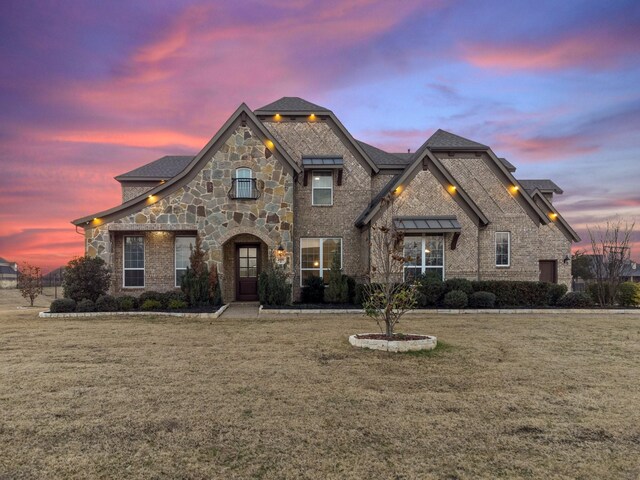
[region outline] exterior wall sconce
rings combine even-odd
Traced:
[[[563,259],[563,263],[565,264],[568,264],[569,260],[570,262],[570,257],[567,253]]]
[[[282,245],[280,245],[276,250],[275,255],[276,263],[279,265],[283,265],[286,263],[286,259],[287,255],[286,256],[286,251]]]

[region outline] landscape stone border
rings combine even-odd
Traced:
[[[391,340],[373,339],[357,338],[357,335],[380,335],[378,334],[365,333],[363,334],[356,334],[349,337],[350,344],[356,347],[393,352],[402,352],[428,350],[433,350],[437,345],[437,337],[429,335],[410,334],[426,337],[419,340],[401,340],[397,341]]]
[[[406,315],[441,314],[549,314],[553,315],[564,314],[633,314],[640,315],[640,309],[553,309],[548,309],[417,309],[406,312]],[[271,309],[264,309],[262,304],[259,309],[259,315],[280,314],[355,314],[363,314],[366,312],[362,309],[297,309],[293,308]]]
[[[225,304],[216,311],[207,313],[175,312],[132,311],[104,312],[79,312],[57,313],[52,313],[48,311],[42,311],[39,313],[39,317],[44,318],[76,318],[89,317],[112,316],[166,316],[187,318],[216,319],[227,309],[229,305]]]

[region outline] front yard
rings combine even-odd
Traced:
[[[280,318],[239,321],[222,318],[212,321],[152,317],[49,320],[35,318],[35,312],[0,313],[0,478],[151,478],[463,478],[638,478],[640,471],[640,316],[530,316],[450,315],[405,319],[398,331],[435,334],[445,346],[428,355],[392,354],[355,349],[347,343],[348,334],[376,330],[372,322],[360,316]]]

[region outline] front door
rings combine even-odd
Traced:
[[[236,300],[243,301],[258,301],[258,257],[259,247],[256,245],[238,245],[236,248]]]
[[[557,264],[556,260],[539,260],[539,280],[542,282],[557,283]]]

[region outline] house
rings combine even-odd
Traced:
[[[5,289],[13,288],[17,288],[18,267],[17,263],[8,261],[0,257],[0,288]]]
[[[571,283],[570,244],[580,239],[553,205],[553,197],[563,191],[549,180],[516,180],[516,167],[484,145],[439,129],[413,154],[390,153],[355,139],[331,110],[296,97],[286,97],[253,111],[243,103],[195,156],[166,156],[116,177],[122,187],[122,205],[72,221],[85,231],[87,255],[103,257],[115,273],[114,293],[176,289],[188,264],[189,251],[196,235],[200,236],[210,264],[215,263],[222,276],[224,301],[257,299],[257,276],[271,256],[289,269],[296,299],[306,278],[312,275],[326,277],[334,255],[339,255],[344,273],[363,281],[371,271],[370,228],[378,222],[391,221],[406,234],[404,249],[416,260],[405,266],[405,279],[426,271],[448,278],[529,280]],[[392,214],[383,198],[390,195],[394,198]]]

